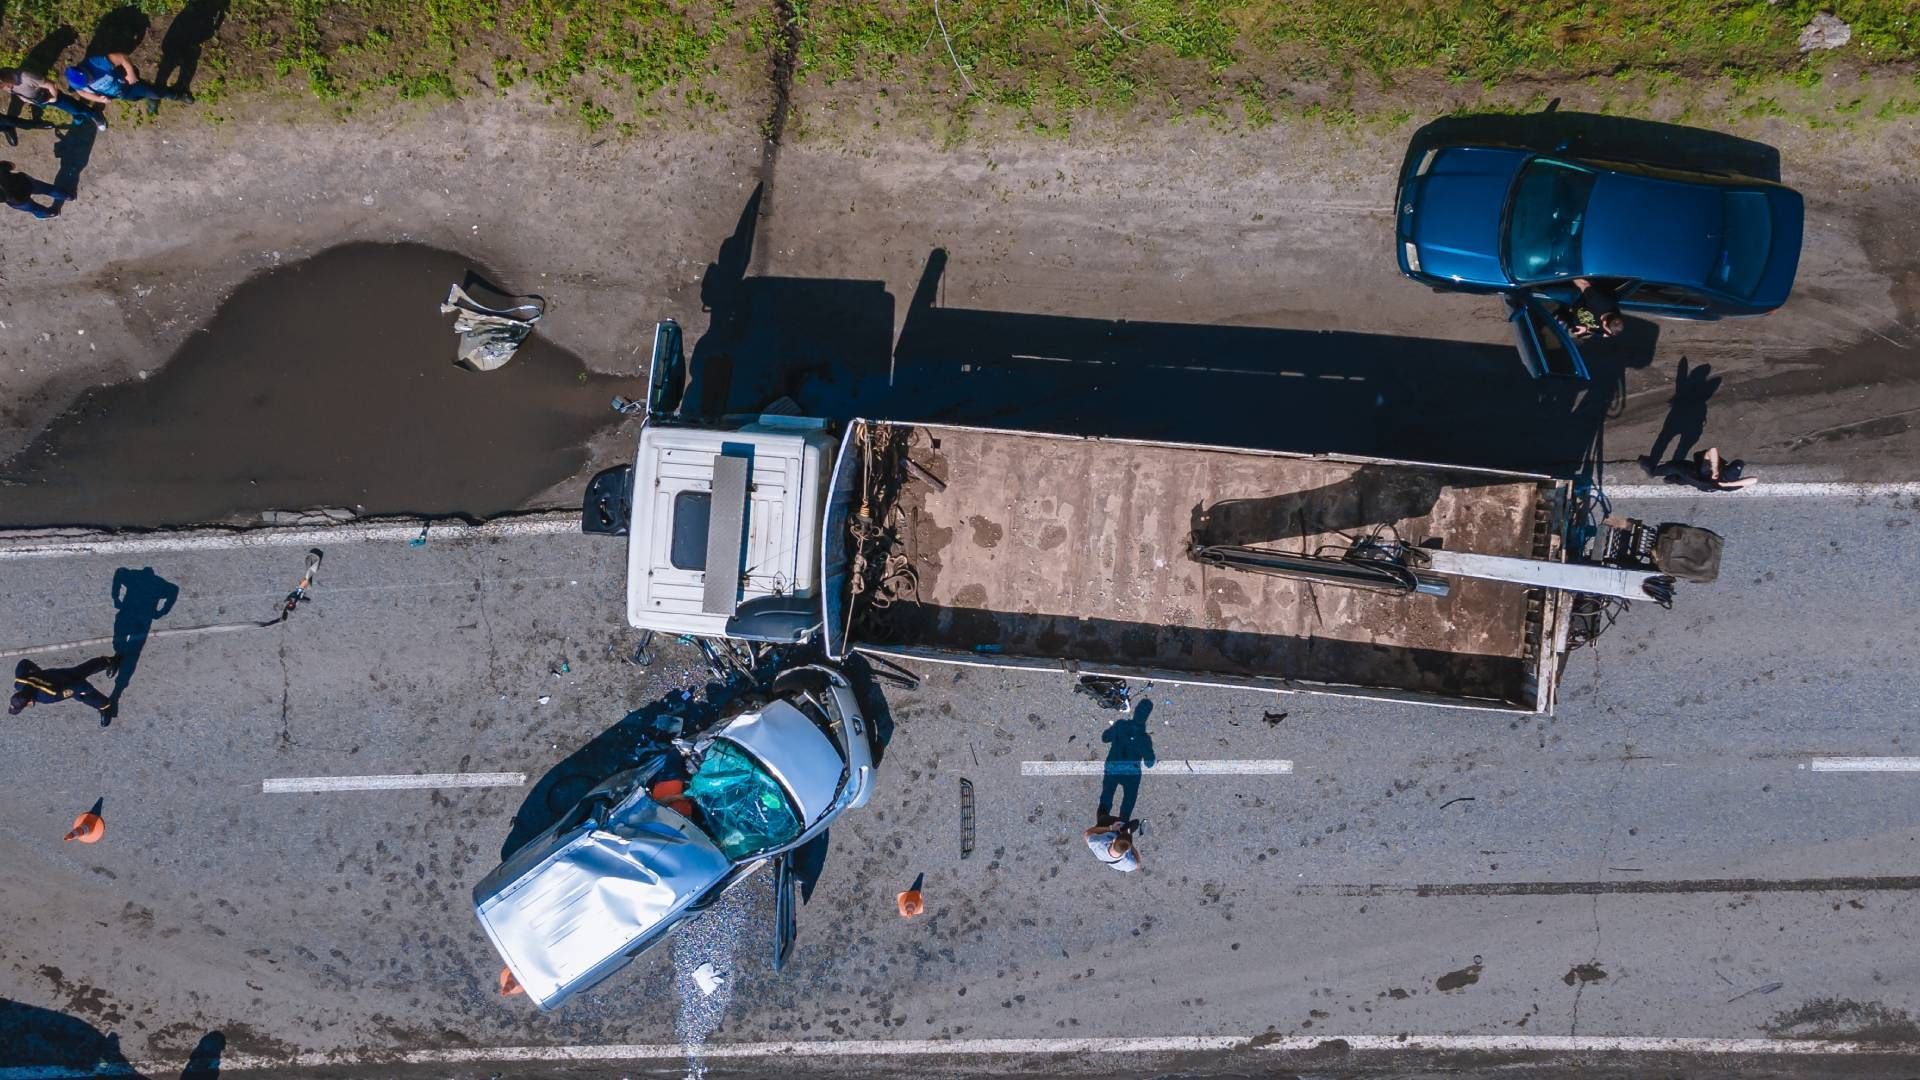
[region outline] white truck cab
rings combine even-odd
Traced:
[[[643,427],[633,469],[629,531],[627,619],[632,626],[671,633],[784,641],[817,623],[820,507],[824,499],[824,461],[837,442],[820,421],[769,414],[728,430],[648,424]]]

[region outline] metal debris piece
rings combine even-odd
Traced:
[[[459,284],[454,284],[439,309],[442,314],[455,313],[454,331],[462,336],[455,364],[472,371],[485,372],[498,369],[509,361],[547,309],[545,300],[537,296],[512,297],[519,302],[503,308],[491,308],[474,301]]]
[[[1092,697],[1100,708],[1126,712],[1131,706],[1131,690],[1123,679],[1101,676],[1089,675],[1080,677],[1074,687],[1074,692]]]
[[[966,778],[959,779],[960,803],[961,857],[966,860],[975,848],[975,793],[973,784]]]

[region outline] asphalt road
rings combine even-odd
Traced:
[[[431,1075],[548,1075],[552,1063],[492,1064],[486,1047],[859,1040],[1327,1037],[1361,1049],[1234,1051],[1178,1042],[1055,1058],[932,1060],[959,1073],[1036,1059],[1059,1071],[1321,1067],[1409,1075],[1468,1062],[1572,1060],[1556,1052],[1378,1053],[1364,1039],[1402,1036],[1850,1038],[1920,1044],[1920,969],[1911,946],[1920,773],[1819,771],[1837,757],[1907,755],[1917,630],[1904,572],[1920,554],[1911,498],[1696,498],[1620,507],[1711,526],[1730,538],[1721,582],[1685,588],[1674,611],[1639,606],[1570,663],[1554,718],[1163,686],[1145,689],[1152,751],[1161,762],[1291,761],[1280,775],[1144,775],[1138,789],[1143,869],[1123,876],[1097,865],[1078,840],[1099,799],[1100,776],[1023,775],[1023,763],[1102,762],[1111,719],[1060,679],[930,667],[919,691],[887,690],[892,727],[873,804],[834,830],[787,973],[769,972],[770,901],[762,888],[552,1016],[496,995],[497,961],[470,912],[469,888],[492,867],[530,788],[629,711],[705,681],[694,651],[662,641],[645,669],[622,664],[621,543],[573,535],[330,546],[313,601],[276,629],[150,640],[131,675],[119,720],[103,732],[81,705],[39,708],[11,721],[0,803],[0,905],[12,918],[1,982],[9,1067],[179,1062],[216,1031],[231,1063],[382,1061],[399,1052],[469,1055]],[[0,562],[5,648],[106,635],[115,570],[147,567],[180,593],[155,630],[270,616],[302,567],[300,547]],[[263,795],[264,779],[419,773],[526,773],[525,785]],[[1579,1060],[1632,1073],[1655,1062],[1760,1074],[1912,1068],[1904,1056],[1852,1060],[1588,1055]],[[705,958],[733,971],[728,989],[684,1012],[675,981]],[[978,849],[959,857],[959,779],[977,790]],[[99,798],[107,837],[88,847],[59,838]],[[924,873],[929,916],[901,921],[893,895]],[[687,1067],[655,1061],[605,1067],[629,1074]],[[888,1072],[885,1058],[812,1062]],[[716,1075],[752,1064],[715,1058]]]

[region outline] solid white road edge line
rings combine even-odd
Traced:
[[[1825,757],[1812,759],[1806,766],[1815,772],[1920,772],[1920,757]]]
[[[1051,777],[1068,776],[1100,776],[1112,772],[1129,775],[1266,775],[1289,774],[1293,771],[1293,761],[1281,759],[1248,759],[1244,760],[1160,760],[1150,766],[1139,762],[1071,761],[1023,761],[1020,768],[1023,776]]]
[[[1611,499],[1690,499],[1695,498],[1728,499],[1913,497],[1920,496],[1920,482],[1866,483],[1838,482],[1768,482],[1763,476],[1761,482],[1753,487],[1730,492],[1704,492],[1677,484],[1603,486],[1604,493]]]
[[[1390,1051],[1679,1054],[1832,1056],[1913,1054],[1920,1051],[1920,1044],[1836,1040],[1682,1037],[1503,1035],[1473,1036],[1424,1035],[1292,1035],[1107,1038],[805,1041],[706,1044],[696,1048],[671,1043],[441,1048],[389,1053],[373,1052],[305,1053],[283,1057],[237,1054],[221,1056],[222,1071],[383,1065],[484,1065],[492,1063],[673,1060],[696,1056],[704,1060],[778,1058],[1190,1053],[1255,1049],[1274,1052],[1307,1052],[1333,1047],[1359,1052]],[[0,1066],[0,1080],[56,1080],[177,1073],[186,1067],[184,1059],[107,1065],[81,1070],[60,1066]]]
[[[377,522],[315,527],[265,527],[231,530],[188,530],[130,534],[92,532],[81,534],[35,531],[0,536],[0,560],[69,557],[97,554],[126,555],[154,553],[241,550],[294,546],[308,547],[371,542],[411,541],[424,533],[430,542],[463,539],[496,539],[564,534],[580,530],[579,511],[557,511],[496,519],[475,526],[456,521]]]
[[[269,778],[262,781],[262,794],[320,793],[349,791],[423,789],[430,788],[469,788],[507,786],[511,787],[524,786],[527,779],[525,772],[477,772],[311,777]]]

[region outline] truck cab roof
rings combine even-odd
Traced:
[[[628,622],[634,626],[704,636],[723,636],[740,606],[766,598],[816,596],[818,507],[823,497],[822,462],[833,441],[820,422],[785,416],[764,416],[734,431],[647,424],[641,434],[634,472],[628,568]]]

